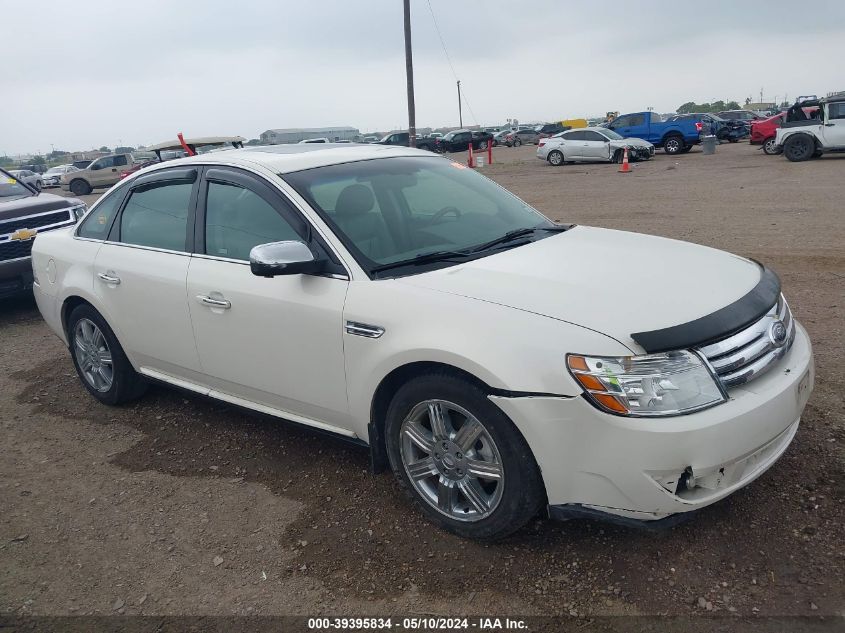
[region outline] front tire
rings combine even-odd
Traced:
[[[518,138],[513,141],[513,145],[514,147],[518,147],[522,145],[522,141]]]
[[[680,136],[674,135],[668,137],[664,142],[663,148],[665,153],[671,155],[682,153],[686,145],[683,138]]]
[[[548,162],[553,166],[560,166],[564,164],[564,155],[558,150],[552,150],[547,157]]]
[[[75,308],[69,316],[67,331],[72,359],[81,382],[94,397],[104,404],[117,405],[138,398],[146,389],[146,384],[131,365],[111,329],[101,315],[90,305],[84,304]]]
[[[513,424],[478,385],[462,377],[445,372],[436,372],[413,379],[398,390],[389,406],[386,423],[386,444],[391,467],[400,484],[421,512],[437,525],[463,537],[488,540],[501,538],[519,529],[538,513],[546,499],[538,467],[527,443]]]
[[[814,140],[806,134],[795,134],[787,139],[782,150],[786,158],[792,162],[800,162],[808,160],[813,157],[816,150]]]

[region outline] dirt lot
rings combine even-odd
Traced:
[[[843,218],[845,155],[795,165],[740,144],[720,147],[714,157],[694,152],[673,159],[662,154],[622,176],[614,165],[552,167],[534,158],[534,147],[496,149],[496,163],[482,171],[555,219],[656,234],[710,245],[764,261],[779,273],[792,309],[811,334],[816,353],[817,383],[794,444],[767,476],[671,532],[651,534],[585,520],[560,523],[538,520],[504,542],[487,545],[464,541],[433,529],[399,496],[390,474],[369,476],[366,452],[225,406],[156,387],[134,406],[114,409],[97,404],[78,383],[66,350],[44,325],[31,300],[3,301],[0,313],[0,607],[5,614],[447,614],[663,614],[811,615],[845,613],[845,518],[843,325],[845,321],[845,222]],[[652,270],[646,276],[659,291],[660,270]]]

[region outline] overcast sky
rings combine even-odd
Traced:
[[[268,128],[349,125],[368,131],[407,127],[407,114],[401,0],[81,0],[32,3],[0,0],[0,37],[5,55],[0,95],[0,155],[109,146],[148,144],[174,138],[177,131],[193,136],[239,134],[252,139]],[[601,115],[610,110],[670,112],[686,101],[759,99],[761,87],[766,101],[845,89],[842,47],[845,40],[845,0],[798,3],[776,0],[685,2],[670,1],[430,0],[455,71],[465,90],[464,124],[496,125],[514,117],[524,122]],[[434,26],[428,0],[411,0],[417,126],[458,125],[455,80]]]

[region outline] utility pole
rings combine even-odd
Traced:
[[[461,93],[460,81],[461,80],[457,80],[458,107],[459,113],[459,124],[460,128],[463,128],[462,117]]]
[[[409,147],[415,147],[416,134],[414,92],[412,50],[410,12],[410,0],[404,0],[404,26],[406,69],[409,130]]]

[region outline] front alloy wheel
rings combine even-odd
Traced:
[[[430,506],[453,520],[471,522],[486,518],[496,509],[501,499],[504,486],[504,473],[500,453],[495,443],[480,422],[471,413],[454,403],[443,400],[427,400],[416,405],[402,424],[400,450],[403,466],[415,490]]]
[[[385,443],[391,467],[400,484],[422,513],[434,523],[463,537],[488,540],[501,538],[517,530],[538,513],[545,501],[545,493],[539,469],[529,446],[510,418],[489,398],[489,394],[481,384],[446,369],[417,376],[399,388],[392,399],[385,418]]]

